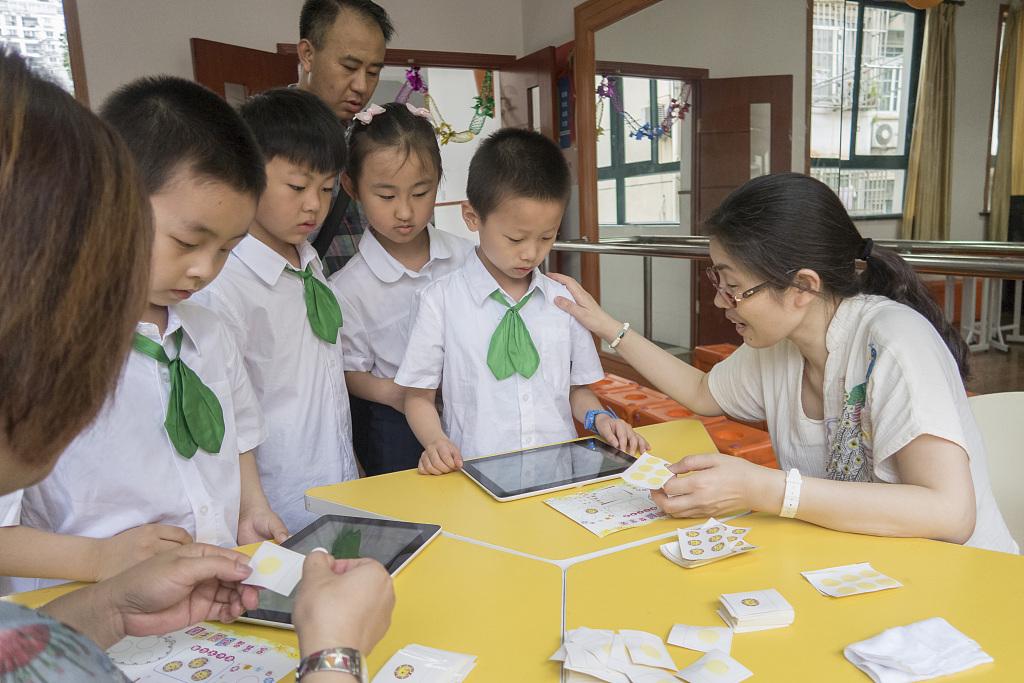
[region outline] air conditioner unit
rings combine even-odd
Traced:
[[[892,119],[886,120],[873,120],[871,128],[871,148],[877,150],[892,149],[898,147],[898,122]]]

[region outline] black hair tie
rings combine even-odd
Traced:
[[[870,238],[865,238],[862,242],[861,252],[860,253],[859,260],[867,261],[871,255],[873,247],[873,240]]]

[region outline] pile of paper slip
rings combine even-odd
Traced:
[[[373,679],[373,683],[385,683],[393,681],[432,683],[461,683],[469,674],[476,665],[476,656],[452,652],[415,644],[410,644],[397,651],[383,666]]]
[[[793,608],[776,589],[768,589],[736,593],[722,594],[720,600],[722,606],[717,611],[720,617],[737,633],[763,630],[786,627],[793,623],[795,616]]]
[[[676,666],[661,638],[648,632],[621,629],[617,634],[611,630],[600,630],[581,627],[567,632],[562,647],[549,659],[563,662],[564,668],[570,672],[568,681],[605,681],[609,683],[679,683],[674,677]]]
[[[661,552],[667,559],[685,568],[695,568],[722,559],[747,552],[757,547],[744,540],[749,528],[731,526],[711,518],[706,523],[678,530],[678,538],[660,546]]]

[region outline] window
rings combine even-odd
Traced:
[[[924,14],[901,2],[877,0],[814,0],[812,28],[811,174],[830,185],[838,194],[853,217],[880,217],[901,215],[923,32]]]
[[[598,221],[603,224],[652,223],[679,223],[680,139],[682,128],[677,119],[673,119],[670,131],[653,139],[632,137],[625,115],[618,111],[619,107],[641,124],[651,122],[655,127],[666,117],[672,99],[682,99],[683,81],[632,77],[609,77],[610,84],[621,97],[621,105],[615,105],[609,100],[603,100],[597,145],[598,185]],[[600,85],[602,76],[597,76],[596,85]]]
[[[76,93],[76,85],[71,66],[71,52],[64,14],[64,2],[48,2],[44,0],[0,0],[0,15],[8,28],[6,35],[17,36],[16,26],[23,27],[22,35],[23,41],[8,41],[8,45],[23,56],[32,68],[47,75],[57,84],[72,94]],[[69,16],[73,16],[73,0],[68,0]],[[78,85],[84,101],[84,82]]]
[[[991,192],[999,141],[999,125],[998,121],[1000,76],[1000,66],[1005,34],[1005,27],[1008,9],[1008,5],[1001,5],[998,20],[995,64],[993,82],[993,101],[990,125],[989,152],[983,202],[983,211],[987,212],[991,211]]]

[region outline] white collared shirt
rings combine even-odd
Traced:
[[[899,483],[901,479],[893,455],[920,435],[930,434],[959,445],[968,455],[977,508],[975,530],[965,545],[1015,553],[1019,551],[1001,516],[991,490],[983,441],[970,409],[956,363],[936,329],[912,308],[880,296],[859,295],[844,300],[838,307],[826,333],[827,359],[824,374],[824,421],[807,418],[802,406],[803,357],[793,343],[786,339],[770,347],[757,349],[744,345],[710,371],[708,385],[713,397],[727,414],[746,421],[766,420],[777,459],[783,469],[796,468],[806,476],[827,477],[829,461],[836,455],[863,481]]]
[[[370,372],[378,378],[394,378],[406,350],[418,293],[430,283],[459,268],[474,247],[472,242],[428,225],[426,229],[429,236],[429,260],[418,272],[408,269],[387,252],[370,229],[365,232],[359,243],[359,252],[341,270],[330,277],[329,282],[338,297],[345,315],[345,325],[341,330],[345,371]]]
[[[286,272],[287,260],[250,234],[234,249],[219,277],[203,292],[206,303],[221,315],[235,335],[256,394],[267,421],[269,436],[255,454],[261,481],[272,509],[280,516],[291,532],[298,532],[316,518],[305,509],[305,492],[310,488],[358,478],[351,438],[351,417],[343,370],[342,344],[331,344],[315,336],[307,317],[302,278]],[[297,245],[302,271],[310,263],[317,279],[324,280],[321,264],[312,245],[304,242]]]
[[[24,490],[20,523],[55,533],[103,538],[143,524],[157,523],[178,526],[189,532],[197,541],[224,546],[236,545],[240,500],[239,454],[257,447],[267,437],[263,419],[233,338],[214,313],[193,302],[185,302],[169,308],[168,325],[162,338],[155,324],[139,323],[136,331],[162,345],[171,359],[177,355],[172,334],[180,328],[184,330],[180,356],[219,399],[224,417],[224,436],[220,453],[212,454],[199,449],[191,459],[184,458],[174,448],[164,427],[169,395],[169,367],[135,350],[131,351],[116,390],[93,423],[77,436],[59,458],[52,472],[42,482]],[[18,590],[30,590],[38,585],[18,585]]]
[[[576,320],[553,304],[556,296],[572,299],[566,288],[535,270],[528,291],[535,293],[519,312],[540,355],[540,368],[528,379],[518,374],[499,382],[487,366],[487,355],[491,337],[508,308],[488,296],[500,287],[474,252],[460,269],[424,288],[420,295],[418,313],[410,335],[408,347],[395,380],[399,385],[421,388],[442,388],[444,432],[459,447],[464,457],[477,457],[576,438],[569,401],[570,387],[593,383],[604,376],[592,337]],[[503,290],[506,301],[513,305],[515,301]]]

